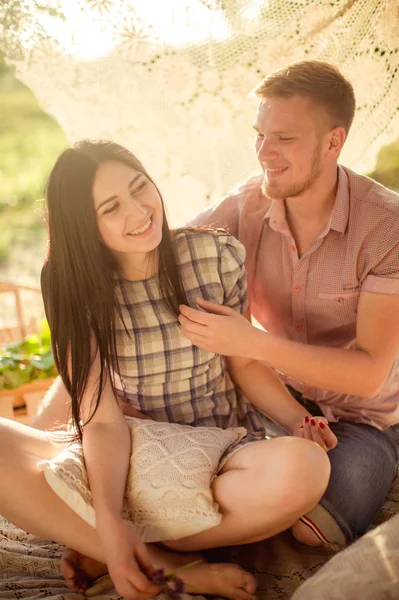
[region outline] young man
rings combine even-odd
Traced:
[[[338,439],[338,446],[329,453],[332,466],[331,480],[321,503],[299,523],[294,533],[299,540],[312,545],[328,542],[348,543],[365,531],[383,503],[395,476],[397,459],[396,428],[399,416],[399,196],[373,181],[337,164],[340,152],[350,129],[355,109],[353,86],[332,66],[318,61],[305,61],[290,65],[266,77],[255,89],[259,104],[254,126],[256,133],[256,152],[264,174],[250,180],[215,208],[202,214],[195,222],[223,227],[239,238],[246,248],[251,313],[266,331],[255,328],[244,318],[225,307],[199,302],[200,311],[182,306],[180,320],[187,337],[200,347],[225,355],[235,354],[264,361],[279,372],[284,381],[313,415],[324,414]],[[303,436],[312,439],[312,423],[303,430]]]

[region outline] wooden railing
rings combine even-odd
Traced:
[[[40,287],[16,284],[9,281],[0,281],[0,345],[9,343],[20,340],[28,334],[37,330],[38,321],[44,317],[44,311]]]

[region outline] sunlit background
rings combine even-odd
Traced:
[[[231,188],[259,169],[255,157],[252,125],[256,102],[247,96],[263,76],[292,61],[309,58],[327,60],[337,65],[354,84],[357,100],[356,116],[341,162],[399,191],[399,0],[0,0],[0,415],[29,425],[56,372],[50,345],[50,331],[44,318],[40,286],[40,270],[47,249],[44,200],[45,182],[57,156],[69,143],[83,137],[106,137],[126,145],[139,156],[160,187],[172,225],[183,225],[208,204],[218,202]],[[53,544],[11,528],[0,518],[1,539],[0,556],[2,571],[0,597],[70,597],[59,579],[58,548]],[[245,547],[234,552],[234,560],[254,567],[262,589],[272,599],[291,597],[296,587],[331,557],[331,547],[295,551],[285,534],[262,551]],[[365,577],[364,565],[370,565],[369,590],[383,581],[384,591],[397,589],[396,555],[383,528],[377,536],[372,533],[357,561],[350,547],[334,564],[342,576],[332,584],[341,591],[350,580],[353,591]],[[398,488],[397,483],[375,524],[398,512]],[[330,581],[329,571],[320,570],[319,585]]]
[[[63,0],[1,0],[0,15],[0,279],[37,286],[46,246],[43,197],[46,178],[56,157],[71,141],[84,137],[108,137],[129,146],[141,158],[162,189],[172,225],[182,225],[208,204],[217,202],[230,189],[257,169],[253,145],[252,120],[256,103],[247,96],[262,76],[290,61],[310,57],[336,62],[353,83],[359,104],[356,119],[342,159],[344,163],[372,176],[391,188],[399,189],[399,113],[398,109],[399,9],[395,0],[346,2],[261,0]]]
[[[75,0],[62,0],[60,7],[64,18],[56,19],[44,14],[39,18],[49,35],[56,38],[65,51],[78,59],[85,60],[98,59],[110,53],[120,42],[123,37],[123,17],[119,11],[109,11],[105,23],[102,18],[103,10],[100,3],[92,5],[87,11],[87,2]],[[210,12],[209,8],[200,2],[190,5],[184,0],[171,0],[167,1],[157,0],[132,0],[129,4],[129,8],[135,11],[139,19],[146,23],[151,23],[153,42],[161,47],[167,45],[182,45],[205,41],[210,38],[222,40],[229,37],[229,29],[222,13]],[[246,11],[248,18],[256,19],[262,2],[252,2]]]

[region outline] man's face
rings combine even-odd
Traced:
[[[331,127],[328,119],[323,110],[309,99],[302,96],[295,96],[287,98],[275,96],[260,101],[254,127],[257,132],[256,147],[257,155],[265,174],[262,191],[268,197],[274,199],[283,199],[302,195],[314,185],[323,175],[323,170],[325,166],[325,153],[326,137]]]

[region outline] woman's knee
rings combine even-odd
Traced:
[[[317,444],[301,438],[286,436],[250,445],[237,452],[226,464],[222,473],[244,471],[248,481],[252,482],[251,489],[260,503],[270,504],[271,501],[289,514],[298,516],[313,508],[319,501],[327,486],[330,472],[330,464],[326,454]],[[217,479],[214,485],[219,486],[221,480]],[[224,484],[230,480],[228,476]]]
[[[275,460],[280,464],[280,473],[279,482],[282,501],[290,503],[294,502],[306,512],[315,506],[323,495],[327,487],[330,475],[330,462],[326,453],[316,443],[296,437],[280,438],[281,442],[275,449]]]
[[[3,458],[8,464],[14,460],[18,462],[20,456],[24,453],[46,459],[50,459],[57,455],[63,448],[62,444],[53,443],[46,432],[38,430],[8,419],[0,418],[0,462]]]
[[[0,417],[0,456],[6,457],[4,455],[10,453],[13,443],[13,429],[12,424],[13,422],[6,418]]]

